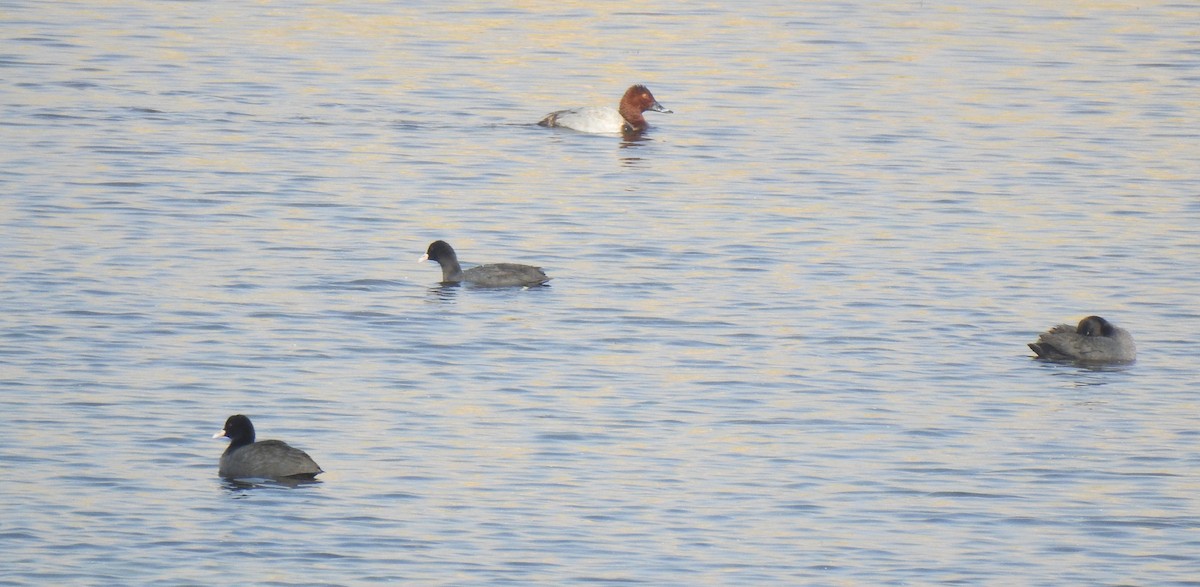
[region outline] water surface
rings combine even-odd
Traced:
[[[1181,3],[975,3],[967,8],[927,2],[759,4],[754,12],[690,3],[417,4],[11,2],[0,20],[0,277],[0,404],[7,415],[0,443],[1,584],[364,584],[1156,584],[1194,584],[1200,564],[1196,343],[1200,201],[1199,8]],[[231,413],[250,414],[263,438],[282,438],[309,452],[327,471],[316,485],[241,488],[216,477],[222,443],[208,438]],[[1095,368],[1035,362],[1026,346],[1040,330],[1098,313],[1133,332],[1141,352],[1135,365]],[[639,137],[589,136],[532,125],[552,109],[610,103],[639,81],[675,114],[648,113],[651,129]],[[533,291],[440,287],[438,269],[414,261],[434,239],[451,241],[465,263],[505,261],[542,265],[554,281]]]

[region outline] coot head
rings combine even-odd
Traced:
[[[255,439],[255,431],[250,419],[247,416],[238,414],[231,416],[226,420],[223,429],[214,434],[213,438],[227,437],[231,439],[230,448],[234,448],[253,443]]]
[[[457,257],[453,248],[446,242],[442,240],[437,240],[429,245],[425,254],[419,259],[419,263],[428,260],[444,265],[451,263],[457,263]]]
[[[1098,316],[1088,316],[1080,321],[1077,328],[1077,333],[1083,336],[1113,336],[1114,332],[1114,326],[1103,318]]]

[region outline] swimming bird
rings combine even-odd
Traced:
[[[439,240],[430,244],[425,254],[419,258],[418,262],[429,260],[436,262],[442,267],[442,283],[465,283],[481,287],[497,287],[532,286],[541,285],[550,280],[540,267],[510,263],[487,264],[463,270],[452,247],[444,241]]]
[[[231,442],[220,458],[219,473],[222,477],[233,479],[258,478],[281,479],[312,479],[323,471],[306,453],[279,440],[267,440],[255,442],[255,433],[253,425],[247,415],[231,415],[226,421],[223,429],[214,434],[213,438],[229,437]]]
[[[1136,357],[1136,349],[1131,335],[1125,330],[1116,326],[1099,316],[1089,316],[1084,318],[1074,327],[1068,324],[1060,324],[1041,334],[1037,341],[1028,345],[1036,354],[1038,358],[1054,360],[1071,360],[1096,363],[1132,362]]]
[[[648,110],[657,112],[668,113],[673,112],[662,106],[645,86],[640,84],[629,87],[622,97],[616,110],[602,106],[592,106],[556,111],[545,116],[538,124],[545,127],[563,127],[587,133],[627,133],[643,131],[649,126],[642,113]]]

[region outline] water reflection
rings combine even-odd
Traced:
[[[457,298],[459,292],[462,288],[462,283],[442,283],[427,289],[427,299],[438,302],[454,302]]]
[[[626,133],[618,147],[623,150],[633,150],[643,148],[653,140],[645,135],[647,131],[639,131],[635,133]],[[640,168],[644,168],[646,165],[643,157],[630,155],[624,155],[618,158],[624,167]]]
[[[1122,378],[1114,379],[1113,374],[1120,374],[1131,373],[1135,367],[1135,363],[1113,364],[1100,364],[1069,360],[1051,360],[1032,357],[1029,359],[1037,364],[1054,378],[1065,378],[1068,387],[1096,387],[1110,385],[1121,382]]]
[[[231,479],[221,478],[221,487],[225,490],[235,494],[241,494],[251,490],[292,489],[298,489],[310,486],[320,485],[323,481],[319,479],[269,479],[263,478]]]
[[[547,283],[533,286],[489,287],[460,282],[444,282],[427,289],[427,298],[433,300],[444,302],[449,301],[455,301],[461,291],[491,292],[496,293],[538,291],[547,291],[551,289],[551,284]]]
[[[293,11],[268,3],[104,3],[13,1],[5,27],[0,274],[4,279],[0,401],[7,415],[0,459],[21,469],[0,485],[0,518],[8,522],[5,577],[19,583],[200,583],[218,570],[232,582],[438,584],[684,584],[1077,583],[1182,584],[1196,577],[1195,322],[1197,197],[1195,7],[1186,3],[924,3],[780,2],[741,6],[665,4],[650,12],[620,0],[601,12],[570,1],[562,11],[504,2],[430,11],[424,4],[300,2]],[[234,406],[340,431],[322,449],[345,476],[299,483],[247,479],[214,484],[216,452],[178,443],[164,453],[152,441]],[[395,261],[396,251],[433,232],[550,253],[557,281],[541,294],[440,284],[437,270]],[[636,135],[590,135],[535,125],[554,95],[614,87],[633,75],[673,87],[668,103],[693,105]],[[1082,307],[1107,307],[1155,339],[1138,367],[1025,362],[1026,334]],[[235,498],[268,503],[235,512],[255,536],[233,548],[212,548],[205,532]],[[195,462],[199,472],[158,491],[160,471]],[[301,516],[284,507],[299,494],[309,503]]]

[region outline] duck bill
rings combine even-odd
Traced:
[[[428,254],[426,253],[419,257],[417,261],[418,263],[422,263],[428,260],[429,258]]]
[[[649,109],[656,112],[667,113],[674,113],[668,109],[663,106],[656,100],[650,107]]]
[[[214,439],[221,438],[226,436],[226,431],[223,429],[215,433],[212,437]]]

